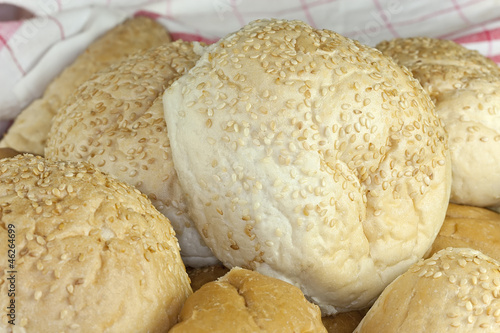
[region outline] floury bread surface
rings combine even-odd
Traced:
[[[253,22],[208,48],[194,67],[166,90],[163,99],[174,164],[187,197],[191,216],[207,244],[225,265],[250,268],[296,285],[327,314],[366,307],[395,278],[421,257],[430,246],[443,222],[450,193],[450,166],[445,133],[428,95],[408,73],[378,51],[326,30],[316,30],[299,21],[262,20]]]

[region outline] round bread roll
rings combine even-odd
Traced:
[[[31,332],[164,332],[175,323],[184,302],[191,293],[188,277],[180,256],[179,246],[169,221],[155,209],[148,199],[137,190],[98,171],[88,163],[56,162],[31,155],[21,155],[8,159],[3,159],[0,171],[0,250],[5,255],[0,256],[0,305],[2,309],[0,331],[9,331],[10,310],[4,311],[11,303],[11,299],[15,299],[15,327]],[[8,239],[14,239],[16,255],[14,263],[7,261]],[[16,294],[12,297],[6,297],[11,289]]]
[[[199,235],[188,215],[184,197],[172,162],[167,127],[164,119],[162,99],[158,97],[168,85],[193,66],[199,56],[195,53],[192,43],[177,41],[151,49],[145,53],[140,53],[95,75],[83,84],[54,117],[45,152],[45,157],[57,160],[87,161],[120,180],[132,185],[148,196],[159,211],[169,218],[174,228],[181,247],[181,254],[187,266],[203,266],[218,262]]]
[[[373,332],[402,333],[409,332],[413,333],[442,332],[479,332],[483,333],[500,331],[500,262],[475,250],[467,248],[449,248],[440,251],[428,259],[420,261],[399,277],[387,287],[368,312],[356,329],[355,333]]]
[[[429,257],[439,251],[448,247],[456,247],[471,248],[479,251],[495,259],[500,261],[500,214],[484,208],[449,204],[445,220],[442,227],[435,240],[425,257]]]
[[[48,85],[42,97],[34,101],[19,114],[0,143],[0,147],[9,147],[26,152],[43,155],[48,133],[54,116],[79,85],[83,83],[99,71],[105,69],[115,63],[123,61],[133,54],[169,42],[171,39],[169,34],[163,26],[148,17],[139,16],[129,19],[105,33],[102,37],[93,42],[83,53]]]
[[[302,292],[297,288],[283,281],[262,275],[256,272],[240,268],[234,268],[217,281],[206,283],[187,299],[181,311],[178,323],[168,333],[195,332],[201,333],[224,332],[252,332],[256,333],[273,332],[327,332],[321,321],[321,313],[317,306],[307,301]]]
[[[282,279],[298,287],[327,314],[366,307],[390,282],[420,258],[431,245],[442,224],[449,198],[450,168],[445,132],[426,93],[410,74],[378,51],[327,30],[316,30],[301,21],[259,20],[209,46],[193,68],[166,89],[163,98],[174,164],[188,201],[190,214],[207,244],[226,267],[240,266]]]
[[[383,42],[376,46],[384,53],[392,57],[401,65],[406,66],[421,83],[435,101],[437,113],[443,121],[449,136],[449,146],[452,162],[452,183],[451,202],[460,204],[500,209],[500,137],[500,67],[489,59],[479,54],[451,41],[420,37],[399,39]]]

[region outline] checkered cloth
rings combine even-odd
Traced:
[[[438,1],[380,0],[193,0],[0,0],[0,119],[5,124],[16,115],[33,100],[41,96],[47,84],[97,37],[130,16],[145,15],[155,19],[169,30],[173,38],[211,43],[255,19],[266,18],[300,19],[317,28],[326,28],[373,46],[380,41],[396,37],[427,36],[453,40],[481,53],[500,64],[500,2],[496,0],[442,0]]]

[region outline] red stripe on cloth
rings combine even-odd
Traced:
[[[58,26],[60,33],[61,40],[64,40],[65,38],[65,33],[64,28],[60,21],[56,18],[52,16],[48,16],[49,19],[53,21]]]
[[[19,20],[17,21],[12,21],[0,22],[0,37],[2,37],[3,41],[8,41],[13,34],[22,26],[23,22],[23,21]],[[5,43],[1,43],[0,46],[0,51],[5,45]]]
[[[304,13],[308,21],[309,25],[315,28],[317,27],[313,18],[309,10],[309,8],[305,0],[300,0],[302,10]]]
[[[374,3],[378,11],[378,12],[386,25],[387,28],[391,33],[394,37],[400,37],[400,36],[396,31],[390,21],[385,14],[383,8],[380,3],[379,0],[373,0]]]
[[[245,21],[241,13],[238,9],[236,0],[231,0],[231,5],[233,12],[233,13],[238,20],[240,25],[242,26],[245,25]]]
[[[135,17],[142,16],[148,17],[154,20],[156,20],[161,17],[163,17],[163,16],[157,13],[143,10],[141,10],[136,12],[135,12],[133,16]],[[168,14],[167,15],[168,17]]]
[[[23,76],[26,74],[25,70],[23,69],[16,56],[10,47],[7,43],[7,42],[0,34],[0,44],[3,44],[7,49],[17,67]]]
[[[455,9],[458,13],[462,20],[468,24],[472,24],[471,23],[467,17],[464,14],[461,7],[460,6],[457,1],[458,0],[452,0],[453,5]]]
[[[200,35],[187,33],[179,32],[170,32],[170,34],[173,40],[177,40],[192,41],[203,42],[207,44],[211,44],[216,42],[219,40],[217,39],[209,39],[204,37]]]
[[[455,42],[460,43],[474,43],[488,41],[493,39],[494,40],[500,39],[500,28],[495,28],[497,29],[485,30],[479,33],[475,33],[467,35],[454,39]]]
[[[393,25],[397,26],[403,26],[424,22],[439,16],[452,12],[456,10],[454,7],[448,7],[450,8],[445,8],[413,19],[406,20],[401,22],[398,22]],[[472,0],[468,2],[463,4],[462,4],[461,8],[463,9],[477,3],[485,1],[486,0]]]
[[[172,4],[171,0],[167,0],[166,3],[166,17],[170,19],[173,19],[172,10]]]

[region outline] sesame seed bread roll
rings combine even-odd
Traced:
[[[395,278],[421,257],[430,246],[442,224],[449,198],[450,166],[445,133],[428,95],[408,73],[378,51],[327,30],[317,30],[300,21],[263,20],[253,22],[209,47],[192,69],[166,89],[163,98],[174,164],[182,187],[187,195],[190,213],[204,240],[225,266],[250,268],[266,275],[282,279],[298,287],[327,314],[364,308]]]
[[[0,142],[0,147],[9,147],[20,151],[43,155],[48,133],[50,130],[52,119],[59,109],[79,86],[97,72],[108,67],[114,63],[122,61],[138,51],[158,46],[171,40],[170,35],[163,26],[149,18],[139,16],[127,20],[110,30],[94,42],[48,85],[42,97],[34,101],[21,112]]]
[[[377,47],[385,54],[394,58],[396,62],[407,67],[429,93],[436,105],[436,112],[442,120],[449,135],[449,147],[452,163],[452,188],[450,201],[459,204],[493,208],[500,211],[500,137],[500,67],[491,60],[454,42],[429,38],[420,37],[397,39],[380,43]]]
[[[179,246],[168,219],[158,212],[147,198],[137,190],[102,173],[87,163],[57,162],[26,154],[2,160],[0,172],[0,248],[3,254],[0,258],[0,305],[2,309],[0,320],[0,331],[9,333],[12,328],[28,332],[164,332],[176,323],[178,314],[184,302],[191,293],[188,276],[180,256]],[[15,231],[15,327],[9,324],[6,309],[10,301],[7,295],[12,281],[7,254],[9,224]]]
[[[448,247],[466,247],[481,251],[482,253],[500,261],[500,214],[488,209],[478,207],[449,204],[445,219],[443,225],[434,242],[426,255],[427,258],[439,251]]]
[[[368,312],[354,332],[358,333],[373,332],[399,333],[456,332],[479,332],[483,333],[500,331],[500,262],[476,250],[468,248],[448,248],[438,252],[428,259],[419,261],[387,287]]]
[[[64,106],[60,108],[54,119],[45,150],[45,156],[55,160],[87,161],[120,180],[134,186],[149,197],[157,209],[169,218],[174,228],[181,247],[181,253],[186,265],[193,266],[203,266],[218,262],[199,235],[188,214],[183,192],[180,187],[171,156],[170,145],[163,113],[163,106],[161,96],[165,88],[194,65],[199,56],[194,52],[192,43],[177,41],[159,46],[146,52],[137,54],[124,61],[98,73],[80,86]]]
[[[168,333],[196,332],[201,333],[209,333],[216,332],[220,333],[247,332],[257,333],[274,332],[295,332],[299,333],[312,332],[316,333],[327,332],[321,321],[321,313],[319,308],[307,300],[299,289],[287,283],[277,279],[265,276],[257,272],[239,268],[234,268],[216,281],[207,283],[189,297],[183,307],[179,316],[179,322]]]

